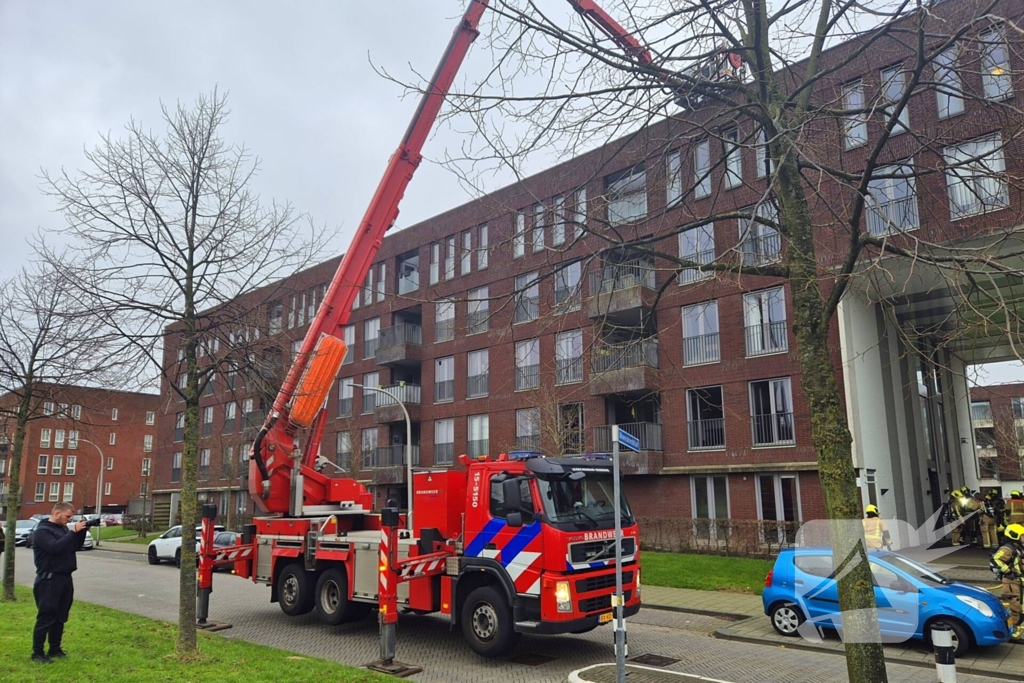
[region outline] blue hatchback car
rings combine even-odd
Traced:
[[[869,553],[880,626],[884,642],[903,642],[910,639],[927,640],[933,626],[944,624],[952,629],[956,656],[961,656],[974,646],[992,646],[1008,641],[1010,632],[1007,626],[1008,612],[998,599],[982,589],[948,579],[917,562],[895,552],[882,551]],[[782,550],[766,579],[763,600],[764,609],[776,631],[783,635],[814,634],[823,629],[842,630],[831,548],[799,548]],[[817,628],[808,630],[805,621]]]

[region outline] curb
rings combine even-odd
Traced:
[[[652,672],[662,675],[667,678],[676,677],[683,680],[694,681],[701,681],[707,683],[733,683],[722,679],[718,679],[703,677],[695,674],[691,674],[663,669],[631,664],[627,664],[625,668],[627,669],[627,677],[629,674],[629,670]],[[570,673],[568,679],[569,683],[594,683],[590,679],[584,678],[583,674],[594,669],[603,668],[614,668],[616,665],[612,663],[592,665]]]
[[[108,541],[103,544],[98,546],[94,545],[93,549],[96,550],[112,552],[119,552],[129,554],[147,554],[147,546],[132,544],[118,544],[112,541]]]
[[[642,608],[670,612],[694,614],[704,616],[715,617],[735,621],[741,621],[754,618],[761,615],[752,615],[748,613],[742,613],[719,611],[677,606],[661,605],[646,603],[642,603]]]

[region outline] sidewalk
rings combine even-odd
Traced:
[[[761,598],[754,595],[714,591],[709,591],[644,585],[642,589],[642,601],[644,609],[657,609],[670,611],[691,613],[737,620],[764,615]]]
[[[148,551],[148,545],[141,544],[120,542],[108,540],[103,540],[99,546],[94,546],[94,550],[119,552],[145,555]]]

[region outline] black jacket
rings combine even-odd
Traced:
[[[34,530],[33,543],[34,559],[37,573],[45,573],[70,574],[77,569],[77,552],[84,544],[86,528],[76,534],[67,528],[43,519]]]

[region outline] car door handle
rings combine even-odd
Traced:
[[[802,585],[805,583],[801,580],[795,580],[794,583],[796,585]]]

